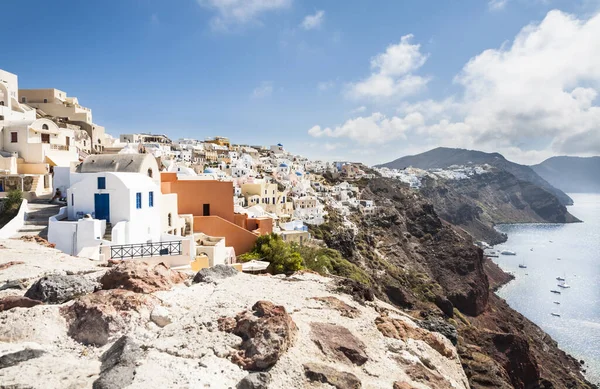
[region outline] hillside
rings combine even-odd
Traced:
[[[496,170],[484,174],[474,175],[468,179],[454,180],[433,179],[429,178],[423,181],[423,185],[420,191],[425,198],[432,203],[440,218],[467,231],[477,240],[482,240],[492,244],[497,244],[505,241],[505,237],[496,231],[493,226],[497,224],[510,223],[565,223],[578,222],[579,220],[570,214],[565,206],[561,204],[556,197],[538,186],[526,181],[522,181],[506,171]]]
[[[311,229],[314,236],[325,241],[329,247],[339,250],[346,258],[362,268],[368,275],[377,296],[398,306],[413,316],[423,317],[432,322],[432,327],[454,339],[471,388],[519,388],[592,388],[579,373],[579,363],[558,348],[557,343],[533,323],[512,309],[491,291],[507,280],[499,269],[492,269],[484,261],[483,252],[473,245],[472,238],[439,218],[433,205],[420,194],[408,188],[396,179],[377,178],[369,181],[362,193],[362,198],[374,200],[381,212],[371,219],[355,213],[350,217],[357,227],[356,233],[344,225],[341,218],[332,211],[328,223]],[[485,272],[492,271],[491,278]]]
[[[560,189],[565,192],[574,193],[600,193],[600,156],[590,157],[575,157],[562,156],[550,158],[539,164],[530,166],[536,173],[555,187]]]
[[[410,166],[417,168],[423,169],[446,168],[453,165],[478,165],[487,164],[508,172],[514,175],[517,179],[530,182],[548,191],[556,196],[563,205],[572,205],[573,201],[569,196],[559,189],[555,188],[543,178],[538,175],[533,169],[527,166],[518,164],[507,160],[499,153],[485,153],[480,151],[461,149],[440,147],[417,155],[403,157],[378,166],[399,169],[403,169]]]

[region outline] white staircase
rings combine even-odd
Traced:
[[[17,234],[13,237],[18,238],[28,235],[37,235],[47,240],[48,228],[48,218],[55,215],[59,212],[61,206],[47,203],[47,201],[42,202],[40,201],[33,201],[28,203],[29,212],[27,214],[25,222],[23,227],[17,231]]]

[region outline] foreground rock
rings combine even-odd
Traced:
[[[172,270],[163,263],[152,265],[145,262],[133,261],[122,261],[110,269],[106,273],[100,280],[103,289],[124,289],[139,293],[150,293],[161,290],[168,290],[175,284],[184,282],[187,278],[185,275],[177,271]]]
[[[102,363],[100,377],[93,383],[93,389],[110,389],[125,388],[133,382],[137,361],[144,357],[144,353],[138,344],[132,338],[124,336],[116,341],[101,357]]]
[[[298,328],[283,306],[276,306],[268,301],[258,301],[252,308],[253,312],[245,311],[237,315],[234,320],[223,318],[220,322],[220,328],[225,331],[231,332],[243,339],[240,350],[232,355],[232,361],[247,370],[264,370],[274,365],[283,353],[293,344]]]
[[[22,362],[35,358],[37,358],[45,354],[44,350],[26,348],[25,349],[0,356],[0,369],[2,369],[13,366],[17,365]]]
[[[42,278],[35,282],[25,293],[25,297],[51,304],[61,304],[83,295],[93,292],[100,287],[97,283],[79,275],[51,275]]]
[[[0,299],[0,312],[9,310],[15,308],[19,307],[24,308],[29,308],[43,303],[40,301],[21,296],[8,296]]]
[[[338,389],[358,389],[362,387],[360,380],[354,374],[346,372],[342,372],[323,364],[308,363],[303,365],[307,378],[312,381],[315,381],[331,385]]]
[[[245,377],[237,384],[236,389],[268,389],[269,384],[271,381],[271,377],[269,373],[265,372],[258,372],[256,373],[250,373]]]
[[[311,338],[316,343],[323,353],[341,361],[346,361],[358,365],[362,365],[367,362],[368,358],[365,352],[366,347],[364,343],[356,337],[346,328],[341,326],[325,323],[311,323]]]
[[[150,295],[140,294],[125,290],[102,290],[78,299],[71,305],[62,308],[61,310],[68,323],[68,332],[71,337],[80,343],[100,346],[105,345],[116,336],[130,329],[134,326],[147,322],[153,307],[158,303],[158,299]]]
[[[195,276],[193,280],[194,283],[207,282],[212,282],[235,276],[240,273],[236,269],[230,266],[219,264],[213,267],[209,268],[201,269]]]

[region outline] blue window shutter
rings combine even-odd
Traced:
[[[153,207],[153,202],[154,204],[153,197],[154,192],[149,192],[149,207]]]
[[[97,180],[97,185],[98,189],[106,189],[106,181],[105,177],[98,177]]]
[[[136,192],[136,207],[137,209],[141,209],[142,207],[142,195],[139,191],[137,194]]]

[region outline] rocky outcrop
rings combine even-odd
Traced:
[[[133,382],[136,366],[138,362],[145,354],[138,344],[130,337],[126,336],[122,336],[100,357],[102,362],[100,376],[93,384],[93,389],[114,389],[125,388]]]
[[[268,389],[271,378],[270,374],[267,372],[254,372],[249,374],[245,377],[236,385],[236,389]]]
[[[151,265],[145,262],[133,261],[122,261],[108,270],[100,280],[103,289],[124,289],[139,293],[150,293],[161,290],[169,290],[174,284],[181,283],[187,279],[185,275],[177,271],[172,270],[162,262],[156,265]]]
[[[325,297],[314,297],[313,300],[319,301],[332,308],[340,312],[341,315],[346,317],[353,318],[360,316],[360,311],[346,303],[335,297],[331,296],[327,296]]]
[[[320,383],[328,384],[338,389],[358,389],[362,387],[361,381],[352,373],[340,371],[323,364],[312,363],[308,363],[303,365],[306,377],[311,381],[322,382]]]
[[[362,365],[367,362],[368,357],[365,351],[366,347],[364,343],[350,332],[347,328],[337,325],[325,323],[311,323],[311,338],[317,345],[324,354],[340,361],[357,365]]]
[[[44,304],[40,301],[31,299],[26,297],[20,296],[8,296],[0,299],[0,312],[9,310],[15,308],[19,307],[24,308],[29,308],[37,305]]]
[[[194,276],[193,281],[194,283],[207,282],[213,282],[217,280],[220,280],[235,276],[240,273],[233,267],[221,264],[219,264],[209,268],[202,269]]]
[[[17,365],[22,362],[27,361],[31,359],[40,357],[45,354],[45,351],[38,349],[33,349],[27,348],[22,350],[15,352],[10,353],[0,356],[0,369],[2,369]]]
[[[158,299],[150,295],[140,294],[125,290],[115,289],[113,290],[102,290],[79,298],[72,305],[64,306],[61,310],[68,323],[68,333],[72,338],[81,343],[99,346],[107,344],[111,339],[135,326],[148,321],[151,309],[158,303]]]
[[[21,261],[8,261],[10,262],[0,264],[0,270],[4,270],[16,265],[22,264],[25,262]]]
[[[246,311],[239,313],[234,319],[228,318],[221,318],[219,325],[221,330],[240,336],[243,340],[239,350],[232,355],[232,361],[247,370],[264,370],[274,365],[281,356],[294,342],[297,331],[296,325],[283,306],[277,306],[267,301],[258,301],[252,308],[252,312]]]
[[[25,297],[51,304],[61,304],[83,295],[93,292],[100,287],[96,282],[79,275],[49,275],[38,280],[25,292]]]

